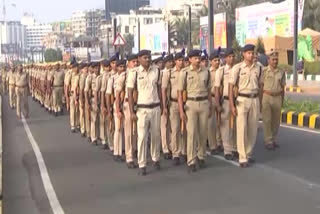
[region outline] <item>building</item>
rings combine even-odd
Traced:
[[[187,17],[189,13],[189,7],[191,7],[191,13],[193,18],[196,17],[197,17],[199,11],[201,11],[205,5],[205,1],[203,0],[175,0],[173,1],[167,1],[167,4],[165,8],[165,12],[166,16],[170,18],[171,21],[175,19],[175,17],[180,16],[182,16]]]
[[[26,47],[26,30],[25,26],[22,25],[21,22],[15,21],[11,21],[7,22],[1,21],[0,24],[0,42],[1,44],[0,48],[1,58],[1,62],[5,62],[6,60],[5,56],[10,56],[12,60],[13,59],[22,59],[24,54],[24,51]]]
[[[105,0],[105,9],[106,17],[109,21],[111,19],[111,15],[114,14],[127,14],[131,11],[129,10],[136,10],[141,7],[145,6],[150,5],[150,0]]]
[[[52,26],[49,24],[36,23],[33,25],[28,25],[26,26],[27,44],[27,48],[38,48],[43,46],[43,40],[45,36],[52,32]]]
[[[101,20],[105,20],[105,12],[104,10],[96,9],[97,10],[77,11],[76,11],[72,13],[71,24],[71,28],[75,37],[84,36],[92,37],[94,38],[98,37],[98,34],[100,26]]]
[[[51,32],[43,38],[43,45],[45,48],[46,49],[55,49],[55,50],[59,49],[62,51],[64,51],[66,47],[69,47],[71,42],[72,42],[73,35],[71,34],[64,33],[60,32]]]

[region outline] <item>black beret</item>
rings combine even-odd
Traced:
[[[242,49],[242,52],[250,51],[254,51],[255,47],[253,44],[249,44],[245,45]]]
[[[174,59],[173,55],[171,54],[170,55],[166,55],[168,56],[164,57],[163,62],[164,60],[164,64],[165,63],[169,61],[173,61]]]
[[[219,56],[218,52],[213,52],[212,54],[211,52],[209,59],[210,61],[216,58],[219,58]]]
[[[76,62],[72,62],[74,63],[70,63],[72,64],[70,65],[72,69],[73,68],[78,66],[80,65]]]
[[[206,60],[208,60],[208,56],[207,55],[203,55],[202,57],[201,55],[201,61]]]
[[[116,66],[126,65],[126,60],[122,59],[123,60],[119,60],[116,62]]]
[[[138,58],[138,55],[136,54],[132,54],[127,56],[127,60],[130,61]]]
[[[106,67],[110,66],[110,61],[108,60],[103,60],[101,63],[102,65]]]
[[[159,57],[153,60],[153,64],[154,62],[155,64],[159,62],[164,60],[162,56],[160,57]]]
[[[120,55],[116,54],[109,59],[110,62],[117,61],[119,60],[119,56]]]
[[[146,55],[151,55],[151,51],[149,50],[143,49],[145,50],[141,50],[138,54],[139,57]]]
[[[100,63],[98,62],[93,62],[92,65],[92,67],[96,67],[100,66]]]
[[[228,48],[228,50],[227,48],[224,54],[224,57],[226,57],[232,54],[234,54],[234,50],[232,48]]]
[[[201,51],[201,50],[194,49],[196,50],[191,50],[188,55],[189,59],[190,57],[199,56],[200,57],[202,52]]]
[[[186,56],[184,59],[185,61],[189,61],[189,56]]]
[[[79,65],[79,69],[82,69],[88,66],[88,64],[86,63],[82,63]]]
[[[183,58],[184,60],[185,55],[184,57],[184,53],[178,52],[180,53],[175,54],[174,59],[177,60],[181,58]]]

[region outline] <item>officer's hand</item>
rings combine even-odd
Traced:
[[[187,117],[185,113],[184,112],[180,114],[180,120],[184,122],[185,124],[187,121]]]
[[[223,109],[221,105],[219,105],[216,107],[216,111],[219,113],[223,112]]]
[[[117,112],[117,115],[118,119],[121,119],[123,115],[122,114],[121,112]]]
[[[137,118],[136,114],[132,113],[134,114],[131,114],[131,120],[135,122],[135,120],[136,122],[138,118]]]
[[[232,107],[231,111],[232,111],[233,116],[235,116],[236,118],[237,114],[237,110],[236,107]]]
[[[168,109],[166,108],[164,108],[162,114],[163,112],[163,115],[167,116],[168,114]]]

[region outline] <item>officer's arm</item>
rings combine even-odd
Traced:
[[[116,105],[116,112],[117,114],[120,113],[121,109],[120,111],[120,104],[121,100],[120,95],[121,91],[116,91],[115,103]]]
[[[134,114],[134,110],[133,106],[134,108],[133,92],[134,89],[132,88],[128,88],[128,98],[130,113],[132,115]]]

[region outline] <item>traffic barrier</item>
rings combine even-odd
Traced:
[[[291,111],[282,111],[281,116],[281,122],[285,124],[291,125],[295,125],[301,127],[306,127],[312,129],[320,129],[320,115],[318,114],[312,114],[304,112],[299,113]]]
[[[301,93],[302,91],[300,87],[298,85],[297,87],[291,86],[287,86],[286,89],[286,91],[291,92]]]

